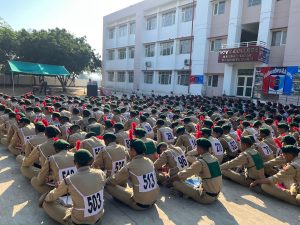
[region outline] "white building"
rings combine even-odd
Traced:
[[[210,96],[215,96],[224,94],[245,97],[251,97],[254,82],[255,68],[266,66],[290,66],[300,65],[300,54],[297,33],[300,27],[300,21],[297,17],[300,9],[300,0],[159,0],[146,0],[139,3],[104,17],[103,32],[103,79],[104,87],[112,90],[129,92],[138,90],[144,93],[157,93],[168,94],[172,92],[176,94],[202,94]],[[189,84],[190,75],[204,75],[204,84]],[[262,50],[270,52],[269,60],[258,59]],[[234,53],[242,51],[244,58],[240,56],[228,55],[228,49],[235,49]],[[226,62],[219,63],[218,60],[222,55],[226,57]],[[256,52],[257,55],[252,54],[245,56],[250,51]]]

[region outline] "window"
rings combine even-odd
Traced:
[[[108,72],[108,81],[113,82],[114,82],[114,72]]]
[[[121,48],[123,49],[119,49],[118,52],[118,58],[122,60],[122,59],[126,59],[126,48]]]
[[[178,75],[177,84],[179,85],[188,86],[189,84],[190,73],[192,72],[189,71],[178,71]]]
[[[206,84],[210,87],[218,87],[218,75],[211,75],[209,76],[208,77],[208,84]]]
[[[134,79],[134,72],[133,71],[129,71],[128,74],[128,81],[129,83],[133,83]]]
[[[261,4],[261,0],[248,0],[248,5],[249,7],[257,5],[260,5]]]
[[[123,25],[119,27],[118,31],[119,33],[118,32],[119,36],[119,37],[123,37],[127,35],[127,25]]]
[[[152,30],[156,29],[157,19],[156,15],[155,17],[153,17],[147,18],[147,30]]]
[[[193,40],[189,39],[191,40],[180,40],[180,54],[189,54],[191,51],[191,41]]]
[[[129,50],[129,58],[132,59],[134,58],[135,50],[135,48],[134,47],[130,47]]]
[[[187,22],[192,21],[193,17],[193,6],[189,6],[189,7],[182,8],[182,22]]]
[[[170,26],[175,24],[175,11],[171,11],[173,12],[167,12],[169,13],[162,14],[162,27],[165,27]]]
[[[160,71],[159,74],[159,84],[166,85],[172,84],[171,83],[171,79],[172,71]]]
[[[155,55],[155,44],[148,44],[150,45],[145,45],[145,57],[154,57]]]
[[[214,4],[214,15],[219,15],[224,14],[225,10],[225,1],[220,1]]]
[[[114,39],[114,34],[115,30],[116,29],[112,28],[110,29],[109,30],[109,39]]]
[[[136,24],[135,22],[131,23],[130,24],[129,33],[131,34],[135,34]]]
[[[152,84],[153,82],[154,72],[152,71],[144,71],[144,83],[147,84]]]
[[[117,81],[120,82],[125,82],[125,72],[118,72]]]
[[[286,43],[287,34],[287,30],[282,30],[280,31],[274,31],[272,34],[272,46],[278,46],[285,45]]]
[[[171,42],[165,42],[160,44],[160,55],[165,56],[174,54],[173,53],[173,46],[174,42],[173,41]]]
[[[108,60],[114,60],[115,56],[115,50],[108,50]]]
[[[211,52],[215,52],[220,50],[222,45],[222,40],[220,39],[214,39],[216,40],[211,40],[211,44],[210,48]]]

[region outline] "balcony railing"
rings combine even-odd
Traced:
[[[226,44],[222,44],[221,49],[225,49],[238,48],[242,47],[257,46],[265,47],[265,48],[267,47],[267,43],[262,41],[252,41],[250,42],[242,42],[238,43]]]

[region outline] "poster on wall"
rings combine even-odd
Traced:
[[[290,95],[292,94],[293,84],[293,78],[294,74],[298,73],[298,68],[297,66],[294,66],[290,67],[265,67],[259,68],[263,78],[262,91],[263,94],[269,94],[286,95]]]

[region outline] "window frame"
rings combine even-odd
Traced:
[[[218,87],[218,82],[219,78],[218,80],[219,76],[217,75],[208,75],[208,79],[207,84],[208,87]]]
[[[179,41],[179,54],[190,54],[191,52],[191,44],[193,44],[193,39],[183,39]],[[183,42],[187,42],[187,47],[186,45],[187,51],[183,51],[183,47],[182,43],[185,43]]]
[[[131,22],[129,25],[129,33],[130,35],[134,35],[136,31],[136,22]]]
[[[189,86],[190,81],[190,77],[191,71],[187,70],[182,70],[184,71],[177,71],[177,85],[184,86]]]
[[[272,35],[271,46],[274,47],[284,46],[286,45],[287,35],[287,29],[281,29],[283,30],[278,30],[272,31]],[[277,36],[273,36],[277,33],[280,33],[280,37],[279,44],[277,44],[275,38]]]
[[[125,71],[118,71],[117,74],[117,82],[122,83],[124,83],[126,80],[125,75]],[[122,77],[122,79],[119,78]],[[120,76],[121,75],[123,76]]]
[[[219,1],[215,3],[214,4],[213,11],[213,15],[216,16],[225,14],[226,1],[222,0],[223,1]],[[223,4],[224,4],[223,11],[220,12],[220,8],[221,10],[220,5]]]
[[[108,77],[108,81],[110,82],[114,82],[115,80],[115,76],[114,72],[110,71],[107,73]]]
[[[164,42],[160,43],[160,56],[169,56],[174,54],[174,41],[170,41],[168,42]],[[172,47],[171,45],[172,43]],[[168,46],[169,45],[171,46]]]
[[[210,45],[210,52],[217,52],[221,49],[222,45],[222,39],[213,39],[209,41],[211,42]],[[216,41],[220,41],[220,47],[217,51],[216,49]]]
[[[125,60],[127,56],[127,53],[126,48],[122,48],[118,49],[118,59],[121,60]],[[124,57],[125,58],[121,57],[121,53],[124,52]]]
[[[115,50],[113,49],[109,49],[108,52],[108,60],[110,61],[115,60]]]
[[[146,18],[146,30],[150,31],[151,30],[155,30],[157,27],[157,16],[154,16]]]
[[[150,57],[154,57],[155,55],[155,44],[146,44],[145,47],[145,57],[150,58]],[[150,48],[154,47],[153,48],[153,49]]]
[[[176,10],[175,10],[168,12],[164,13],[160,16],[162,16],[161,26],[163,27],[167,27],[175,25],[176,21]],[[170,18],[167,18],[167,16],[170,16]]]
[[[261,0],[248,0],[248,7],[253,7],[254,6],[261,5]],[[260,2],[255,2],[258,1]]]
[[[134,83],[134,71],[128,71],[128,83]]]
[[[115,28],[109,28],[109,33],[108,38],[111,40],[115,38]]]
[[[123,24],[122,26],[121,24],[118,28],[118,37],[123,37],[127,36],[128,30],[127,32],[128,27],[127,24]],[[123,29],[123,32],[120,31],[122,31]],[[121,29],[122,27],[122,30]]]
[[[154,71],[144,71],[144,84],[153,84],[154,76]]]
[[[193,13],[194,9],[193,11],[194,6],[192,5],[184,7],[181,9],[181,22],[183,22],[183,23],[192,21],[193,17]],[[187,9],[188,10],[191,10],[190,15],[190,19],[189,17],[188,19],[186,15],[189,15],[189,14],[186,14]]]
[[[128,58],[130,59],[134,59],[135,55],[135,47],[129,47],[128,50]]]
[[[159,85],[170,85],[172,82],[172,71],[159,71]]]

